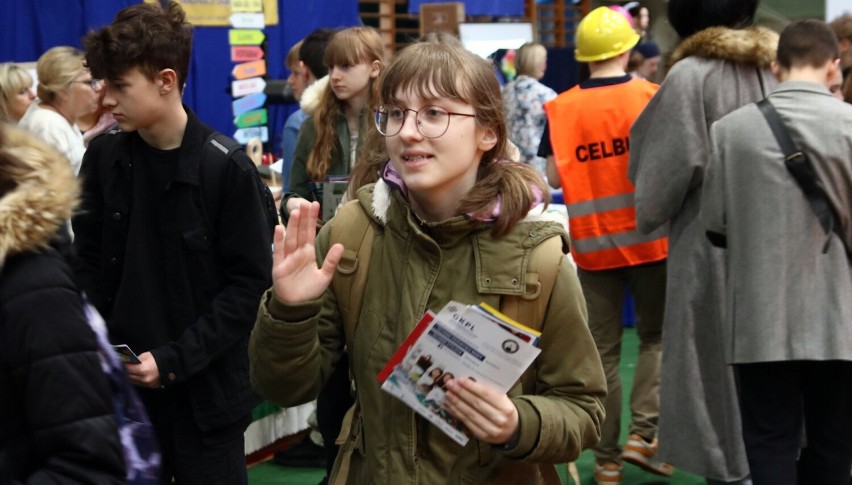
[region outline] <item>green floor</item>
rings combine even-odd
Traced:
[[[249,484],[254,485],[276,485],[280,484],[293,485],[317,485],[324,474],[321,470],[311,469],[285,468],[269,462],[265,462],[254,466],[249,469]],[[621,376],[623,381],[625,402],[622,422],[624,427],[622,439],[626,439],[626,427],[629,422],[629,411],[626,400],[629,399],[629,392],[632,387],[633,370],[636,363],[638,347],[638,340],[634,329],[625,329],[621,369]],[[704,480],[689,474],[677,471],[673,477],[668,479],[646,472],[626,463],[624,479],[621,485],[704,485]],[[592,469],[594,464],[594,458],[590,450],[582,453],[576,464],[583,485],[594,485]],[[565,468],[561,465],[558,470],[565,482]]]

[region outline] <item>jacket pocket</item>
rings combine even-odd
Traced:
[[[200,285],[207,291],[214,291],[222,286],[222,278],[220,264],[216,255],[213,235],[204,226],[198,226],[181,232],[182,251],[185,255],[186,270],[190,276],[190,281]]]
[[[212,237],[202,225],[185,231],[181,234],[186,248],[192,251],[200,251],[204,252],[209,251],[213,245]]]

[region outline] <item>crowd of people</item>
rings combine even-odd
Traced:
[[[517,76],[501,87],[490,62],[470,52],[450,33],[430,33],[391,57],[373,28],[318,29],[293,46],[284,61],[299,109],[286,120],[281,148],[286,170],[279,225],[270,230],[266,190],[250,157],[202,121],[183,102],[194,33],[179,2],[134,4],[83,38],[82,49],[54,46],[37,60],[37,91],[29,72],[12,63],[0,64],[0,377],[0,483],[248,484],[243,440],[254,407],[264,398],[286,408],[316,400],[317,448],[323,447],[327,483],[559,483],[555,466],[592,449],[596,485],[622,485],[625,462],[668,478],[679,468],[716,485],[848,485],[852,463],[852,192],[852,13],[830,22],[799,19],[779,33],[753,25],[759,0],[668,0],[668,20],[682,40],[666,56],[652,39],[649,10],[638,2],[594,9],[577,24],[575,56],[589,75],[561,94],[541,82],[548,65],[545,46],[527,42],[516,51]],[[423,355],[410,358],[409,376],[428,404],[472,439],[464,447],[381,388],[377,376],[425,313],[453,301],[490,306],[532,320],[520,322],[541,332],[538,358],[510,392],[453,372]],[[639,352],[629,403],[628,436],[622,437],[621,309],[629,293],[636,305]],[[551,187],[562,191],[570,228],[546,209]],[[339,180],[348,183],[340,199],[332,191]],[[106,339],[125,353],[121,366]],[[128,417],[128,401],[142,404]],[[545,260],[553,271],[536,271]]]

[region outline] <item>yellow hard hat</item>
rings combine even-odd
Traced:
[[[607,7],[599,7],[588,14],[578,25],[575,44],[575,57],[577,61],[584,62],[602,61],[612,58],[629,50],[637,44],[640,38],[624,15]]]

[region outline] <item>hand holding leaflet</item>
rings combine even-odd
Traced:
[[[139,364],[140,362],[138,357],[128,345],[124,344],[120,344],[118,345],[113,345],[113,347],[118,354],[121,361],[126,364]]]
[[[517,427],[517,411],[506,395],[541,351],[533,345],[541,334],[523,327],[491,308],[483,308],[450,302],[436,315],[427,313],[378,376],[384,390],[400,399],[463,446],[469,439],[462,426],[462,420],[478,438],[496,444],[504,443],[511,438]]]

